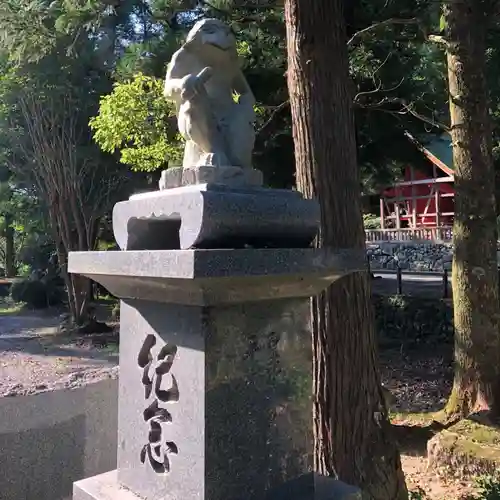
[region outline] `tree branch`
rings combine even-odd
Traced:
[[[447,40],[442,36],[438,35],[433,35],[431,34],[427,36],[427,38],[429,41],[443,45],[447,48],[449,47],[449,44]]]
[[[229,17],[231,16],[230,12],[226,10],[219,7],[215,6],[210,2],[206,0],[202,0],[202,5],[204,5],[209,8],[227,17]]]
[[[406,19],[400,18],[391,18],[375,23],[353,34],[349,40],[348,39],[347,45],[349,46],[359,38],[368,33],[382,27],[390,25],[399,25],[418,24],[419,22],[417,18],[410,18]]]
[[[290,104],[289,100],[286,100],[276,107],[271,114],[268,119],[259,129],[256,134],[257,136],[261,134],[263,130],[267,128],[267,127],[273,120],[277,114],[287,106]]]
[[[405,115],[409,114],[418,119],[435,127],[447,132],[451,132],[451,128],[447,125],[431,117],[422,114],[414,109],[414,103],[408,103],[404,100],[399,98],[385,98],[377,103],[370,105],[364,105],[356,101],[354,105],[361,108],[370,109],[391,114],[397,116]],[[401,105],[401,109],[397,110],[382,107],[386,104],[397,104]]]

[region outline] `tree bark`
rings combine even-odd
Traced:
[[[15,231],[12,226],[13,220],[13,216],[9,213],[4,213],[5,223],[5,277],[13,277],[16,275],[15,256],[15,248],[14,243]]]
[[[75,236],[71,229],[71,225],[66,212],[57,207],[55,202],[51,205],[50,212],[51,225],[56,245],[59,265],[61,274],[64,280],[68,296],[68,308],[74,325],[80,327],[86,325],[91,320],[89,312],[89,308],[91,296],[91,280],[82,276],[67,273],[67,260],[69,252],[75,250],[80,250],[85,251],[89,249],[86,244],[82,249],[78,245],[78,241],[75,241]]]
[[[379,376],[369,276],[367,271],[351,275],[334,284],[324,295],[312,301],[314,368],[314,399],[315,469],[323,475],[336,475],[344,481],[361,487],[367,498],[379,500],[398,500],[408,498],[398,450],[392,436]],[[365,242],[360,203],[360,182],[357,164],[355,137],[342,0],[285,0],[289,66],[288,81],[293,122],[298,187],[308,197],[316,197],[321,204],[322,218],[318,245],[324,247],[364,250]]]
[[[490,410],[497,414],[500,394],[500,345],[499,324],[500,312],[496,250],[497,239],[495,185],[495,175],[492,158],[491,130],[488,103],[488,92],[485,76],[486,51],[485,36],[488,19],[485,3],[479,0],[451,0],[443,7],[447,30],[447,51],[450,107],[455,175],[455,201],[453,285],[455,339],[455,373],[453,390],[446,408],[447,417],[464,417],[475,411]]]

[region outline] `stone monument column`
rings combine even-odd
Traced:
[[[307,298],[318,294],[344,274],[366,270],[365,252],[334,252],[309,248],[319,229],[320,213],[318,204],[297,192],[262,188],[262,174],[250,166],[253,143],[253,95],[237,64],[235,40],[229,28],[216,19],[198,22],[170,63],[165,83],[165,95],[176,102],[179,129],[186,141],[184,166],[164,171],[159,191],[138,195],[114,206],[113,229],[120,251],[70,253],[68,272],[84,275],[100,283],[121,300],[118,445],[116,470],[74,484],[74,500],[325,500],[358,498],[358,490],[312,473],[312,360]]]
[[[312,363],[307,298],[319,293],[342,275],[365,268],[363,253],[336,253],[308,248],[320,222],[317,202],[303,199],[299,193],[261,188],[246,189],[204,184],[139,195],[116,205],[113,217],[114,233],[122,251],[71,253],[68,271],[92,278],[121,299],[119,407],[117,467],[115,471],[75,483],[74,500],[170,500],[199,499],[215,500],[315,498],[352,498],[330,495],[339,485],[329,483],[326,496],[315,496],[319,478],[307,474],[312,471]],[[284,494],[292,479],[299,482],[291,489],[300,496]]]
[[[364,269],[365,259],[362,253],[336,253],[308,248],[316,233],[319,222],[319,205],[295,192],[258,188],[238,188],[205,183],[136,196],[115,206],[113,218],[115,236],[122,251],[70,253],[69,270],[97,281],[121,299],[119,405],[117,467],[115,471],[74,483],[74,500],[212,500],[313,499],[355,498],[347,486],[309,474],[312,470],[312,362],[307,300],[344,274]]]

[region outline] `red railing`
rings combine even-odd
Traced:
[[[452,242],[452,226],[444,226],[442,227],[431,228],[403,229],[385,229],[365,230],[367,242],[398,241],[427,241]]]

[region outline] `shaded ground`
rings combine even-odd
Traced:
[[[116,345],[111,339],[100,336],[71,336],[59,333],[60,316],[53,311],[45,313],[24,311],[7,314],[4,307],[4,314],[0,314],[0,396],[10,396],[33,393],[65,387],[75,387],[94,380],[116,376],[116,366],[118,359]]]
[[[393,423],[401,425],[415,423],[415,413],[432,412],[442,409],[451,390],[453,374],[452,363],[452,345],[430,346],[404,353],[401,351],[386,351],[381,354],[383,384],[391,391],[393,398],[390,410],[396,414]],[[475,490],[473,481],[451,476],[444,471],[428,470],[426,451],[427,441],[434,433],[426,429],[412,429],[409,433],[401,427],[396,429],[402,450],[402,461],[409,489],[414,491],[420,488],[426,493],[426,499],[437,500],[463,500]]]
[[[442,346],[425,346],[421,349],[414,349],[410,351],[396,350],[381,352],[382,374],[384,384],[391,392],[394,399],[391,410],[395,412],[401,412],[416,413],[438,411],[442,408],[450,392],[453,375],[452,359],[452,345]]]

